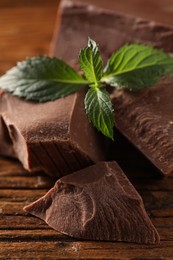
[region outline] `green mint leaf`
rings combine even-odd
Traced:
[[[102,77],[102,60],[96,42],[89,38],[88,42],[88,46],[80,51],[79,58],[79,60],[80,66],[86,78],[90,83],[90,84],[95,86],[99,86],[99,82]]]
[[[66,96],[81,89],[85,85],[89,83],[82,78],[79,74],[68,65],[62,61],[58,59],[45,56],[39,56],[37,57],[33,57],[26,60],[18,63],[17,66],[11,69],[4,75],[0,79],[0,87],[5,90],[12,93],[17,96],[22,97],[28,100],[33,100],[37,101],[42,102],[53,100]]]
[[[98,88],[94,87],[91,87],[87,93],[85,97],[85,106],[86,112],[90,120],[94,126],[106,136],[112,139],[113,140],[114,117],[112,105],[109,94],[106,90],[106,89],[102,87]]]
[[[101,81],[115,87],[120,87],[134,91],[142,89],[150,86],[156,83],[161,77],[169,74],[173,72],[173,58],[168,55],[162,51],[149,46],[134,44],[130,44],[132,45],[127,45],[123,46],[120,50],[114,53],[108,62],[106,68],[105,68],[103,77]]]

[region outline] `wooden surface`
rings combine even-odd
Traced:
[[[0,158],[0,259],[89,259],[131,259],[136,260],[143,259],[173,259],[173,177],[162,179],[157,172],[144,157],[131,146],[124,141],[122,137],[117,134],[116,148],[114,147],[114,157],[120,164],[143,198],[147,211],[158,230],[161,237],[161,245],[153,246],[140,245],[123,243],[81,241],[66,236],[51,229],[42,221],[24,213],[22,207],[42,196],[53,185],[53,181],[43,175],[28,174],[17,161],[8,160],[4,158]],[[21,60],[28,56],[46,53],[47,54],[55,20],[57,5],[57,1],[51,0],[48,1],[44,0],[27,1],[21,0],[0,0],[0,73],[2,74],[19,60]]]

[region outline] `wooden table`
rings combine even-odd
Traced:
[[[159,232],[161,237],[161,245],[153,246],[141,245],[122,243],[82,241],[73,239],[57,232],[51,229],[42,221],[25,213],[21,208],[43,195],[53,184],[52,180],[43,175],[28,174],[17,161],[0,158],[0,259],[80,259],[131,259],[136,260],[143,259],[173,259],[173,177],[163,179],[158,177],[158,173],[143,156],[130,145],[125,142],[122,137],[119,137],[115,149],[116,158],[135,186],[143,198],[147,210]],[[0,73],[2,74],[19,60],[29,56],[47,53],[53,30],[58,2],[54,0],[0,0]]]

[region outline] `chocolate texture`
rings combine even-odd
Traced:
[[[116,110],[116,126],[123,134],[164,174],[169,174],[173,173],[173,157],[172,159],[173,151],[173,105],[171,93],[172,93],[173,81],[173,76],[163,80],[158,84],[150,88],[140,92],[136,93],[132,93],[128,91],[119,90],[115,90],[111,95],[112,101]]]
[[[141,198],[135,189],[119,167],[116,162],[101,162],[94,165],[64,177],[57,181],[54,187],[44,196],[30,205],[24,208],[24,210],[44,220],[48,225],[56,230],[73,237],[94,240],[99,240],[122,241],[149,244],[155,244],[159,243],[159,235],[151,222],[146,212]]]
[[[61,25],[56,27],[50,53],[62,58],[68,62],[75,63],[77,61],[80,48],[83,48],[86,44],[88,36],[89,36],[99,43],[99,47],[102,53],[103,59],[107,61],[108,57],[118,48],[127,43],[142,43],[149,44],[158,48],[160,48],[168,52],[173,52],[173,21],[166,25],[161,23],[162,19],[157,20],[161,22],[155,22],[153,19],[149,20],[142,18],[139,16],[133,16],[126,12],[125,13],[116,11],[116,1],[109,1],[109,4],[96,1],[92,1],[98,5],[96,6],[84,4],[91,1],[87,0],[83,1],[62,0],[60,11],[58,13],[58,25],[59,23],[59,16],[61,16]],[[99,8],[99,6],[109,6],[109,9]],[[159,14],[162,18],[162,13]],[[142,14],[142,7],[141,12]]]
[[[102,142],[96,131],[89,122],[84,109],[84,91],[74,94],[64,98],[49,102],[41,103],[30,102],[11,95],[11,94],[1,91],[0,96],[0,154],[11,157],[18,158],[26,169],[30,171],[35,171],[42,170],[51,176],[60,177],[87,166],[104,158],[102,146]]]
[[[106,9],[110,11],[118,12],[123,14],[130,15],[135,17],[139,17],[148,20],[153,21],[167,25],[172,25],[173,27],[173,1],[171,0],[122,0],[124,1],[118,0],[111,0],[107,1],[103,0],[73,0],[73,2],[84,3],[97,6]]]
[[[173,52],[173,20],[169,19],[167,22],[168,25],[161,23],[165,17],[165,7],[162,1],[161,7],[157,19],[160,23],[142,18],[133,16],[126,13],[118,13],[114,11],[117,4],[113,1],[109,2],[108,9],[101,8],[83,4],[82,1],[76,1],[64,0],[62,3],[61,17],[62,21],[58,36],[54,36],[52,51],[67,61],[75,64],[77,55],[79,49],[85,46],[87,41],[87,37],[89,36],[98,42],[105,62],[115,50],[127,43],[139,43],[148,44],[164,50],[168,52]],[[173,163],[172,159],[173,149],[173,122],[172,112],[173,114],[172,90],[173,78],[169,77],[150,89],[145,90],[138,93],[131,93],[127,91],[119,90],[115,90],[112,95],[112,99],[116,113],[116,126],[122,134],[126,136],[163,174],[169,174],[173,172]],[[95,0],[94,2],[98,5],[105,5]],[[142,15],[142,6],[139,12]],[[156,1],[150,1],[154,4]],[[83,2],[91,2],[87,0]],[[76,42],[74,37],[78,39]],[[74,52],[70,52],[73,48]]]

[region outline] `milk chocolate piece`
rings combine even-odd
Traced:
[[[56,230],[73,237],[92,240],[99,240],[122,241],[149,244],[154,244],[159,243],[159,236],[155,228],[151,222],[146,212],[141,198],[135,189],[119,167],[116,162],[101,162],[94,165],[64,177],[57,181],[54,187],[44,196],[30,205],[24,208],[24,210],[44,220],[48,225]]]
[[[120,47],[124,44],[133,42],[149,44],[165,50],[169,52],[173,52],[173,19],[166,20],[168,25],[146,20],[138,17],[133,17],[126,14],[128,13],[119,13],[106,9],[85,5],[76,1],[66,0],[62,2],[62,21],[58,36],[53,37],[54,52],[73,64],[80,48],[86,45],[87,36],[94,38],[99,44],[102,55],[106,61],[112,52]],[[130,93],[126,91],[115,90],[112,95],[112,99],[116,113],[116,126],[138,149],[142,151],[145,156],[164,174],[170,174],[173,170],[173,162],[172,158],[173,150],[173,111],[172,92],[173,78],[172,77],[162,81],[158,84],[150,89],[142,91],[138,93]],[[162,0],[161,9],[157,8],[158,12],[157,21],[163,22],[166,17],[164,8],[166,8]],[[109,1],[108,8],[114,10],[118,1]],[[140,7],[140,14],[142,14],[142,7]],[[103,1],[99,4],[103,6]],[[72,48],[75,52],[70,52]],[[98,0],[95,1],[99,5]],[[89,3],[89,0],[84,1]]]
[[[103,0],[71,0],[74,2],[80,3],[84,3],[92,5],[106,9],[110,11],[118,12],[124,15],[130,15],[136,17],[138,17],[152,21],[154,21],[167,25],[173,25],[173,1],[171,0],[122,0],[124,1],[118,0],[111,0],[107,1]]]
[[[119,90],[115,90],[111,96],[114,106],[116,110],[116,127],[154,164],[161,172],[165,174],[169,174],[173,173],[173,103],[172,99],[173,77],[168,78],[163,80],[158,84],[149,89],[136,93],[132,93],[128,91]]]
[[[18,158],[26,169],[30,171],[42,170],[51,175],[57,177],[61,177],[74,171],[85,167],[104,158],[103,153],[102,142],[98,134],[89,122],[84,109],[84,91],[64,98],[49,102],[41,103],[30,102],[11,95],[11,94],[1,91],[0,96],[0,154],[3,155]]]
[[[165,12],[161,12],[157,19],[160,22],[155,22],[151,16],[152,20],[147,20],[138,16],[133,16],[126,13],[115,11],[121,9],[117,7],[117,1],[105,1],[93,0],[98,5],[96,6],[84,4],[93,1],[91,0],[78,1],[68,0],[63,0],[58,15],[58,25],[55,29],[51,50],[51,54],[58,56],[69,62],[74,63],[77,61],[80,48],[86,46],[88,36],[89,36],[98,42],[103,59],[107,61],[108,57],[118,48],[127,43],[143,43],[152,45],[156,47],[161,48],[168,52],[173,52],[173,22],[172,17],[167,21],[168,25],[166,23],[162,24],[163,20],[161,18],[166,16]],[[140,11],[141,15],[143,8],[140,7],[140,0],[138,4]],[[100,5],[109,7],[106,9],[97,7]],[[59,16],[61,16],[61,24],[59,28]],[[162,8],[166,8],[164,3],[162,3]],[[144,15],[141,17],[147,17]]]

